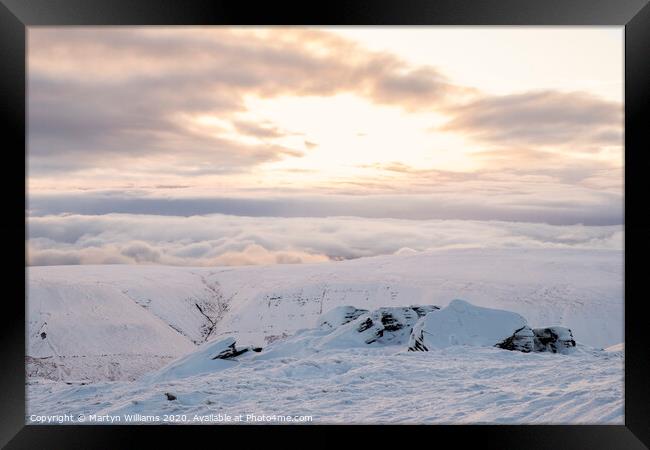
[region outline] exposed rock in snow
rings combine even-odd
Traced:
[[[401,307],[385,307],[369,312],[350,306],[338,307],[322,315],[316,328],[299,330],[295,335],[276,341],[263,350],[258,347],[236,347],[235,339],[231,337],[205,344],[194,352],[173,362],[166,367],[143,379],[153,381],[168,381],[227,369],[238,363],[238,357],[244,355],[253,361],[281,358],[305,358],[322,351],[370,347],[405,346],[408,342],[408,350],[425,351],[459,345],[493,347],[524,352],[565,352],[575,344],[569,328],[555,327],[532,330],[521,315],[507,311],[478,307],[462,300],[454,300],[443,311],[433,305]]]
[[[414,310],[420,318],[426,315],[430,312],[435,311],[440,309],[440,307],[435,305],[413,305],[409,306],[409,308]]]
[[[343,347],[376,344],[374,345],[382,345],[407,344],[413,327],[418,320],[429,312],[438,310],[440,308],[431,304],[422,306],[398,307],[383,307],[368,313],[362,314],[355,319],[336,328],[332,332],[322,339],[322,345],[329,347]]]
[[[318,327],[331,330],[356,319],[363,314],[369,311],[365,309],[359,309],[352,306],[340,306],[332,309],[319,317],[318,323]]]
[[[532,330],[535,336],[535,351],[546,351],[554,353],[566,353],[576,346],[576,344],[570,329],[565,327],[553,326],[554,327],[542,328],[536,328]]]
[[[536,352],[567,353],[577,345],[569,328],[557,326],[531,329],[524,318],[518,314],[506,311],[478,307],[462,300],[453,300],[448,307],[438,313],[423,317],[414,327],[409,340],[409,351],[427,351],[433,348],[442,348],[454,345],[493,346],[503,349],[527,353]]]
[[[326,350],[343,350],[353,348],[396,346],[404,346],[408,341],[412,328],[419,318],[429,312],[438,310],[440,308],[431,304],[421,306],[397,307],[385,307],[369,312],[364,312],[355,319],[331,329],[330,325],[337,322],[331,318],[341,318],[346,310],[352,312],[359,309],[353,307],[337,308],[324,314],[319,324],[326,322],[331,324],[310,329],[299,330],[293,335],[276,341],[264,348],[260,355],[253,356],[254,360],[264,360],[284,357],[301,358]]]
[[[236,348],[236,344],[234,340],[228,347],[212,358],[213,359],[231,359],[241,355],[249,351],[259,352],[263,349],[259,347],[246,347],[238,349]]]
[[[512,312],[475,306],[465,301],[456,299],[451,302],[446,308],[432,314],[428,314],[418,321],[415,325],[409,341],[409,350],[416,351],[425,351],[435,348],[443,348],[455,345],[490,346],[495,346],[502,343],[527,326],[526,320],[520,315]],[[525,335],[517,336],[517,341],[525,340]]]
[[[527,353],[535,351],[535,335],[530,327],[526,326],[516,330],[514,334],[495,346],[503,349]]]

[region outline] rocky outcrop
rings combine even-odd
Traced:
[[[231,359],[243,354],[249,351],[261,352],[262,348],[260,347],[246,347],[238,349],[236,347],[236,342],[233,342],[211,359]]]
[[[567,328],[556,326],[544,328],[538,328],[532,329],[527,326],[517,330],[513,335],[495,346],[508,350],[521,351],[526,353],[531,352],[567,353],[576,346],[571,330]]]
[[[408,342],[413,327],[419,319],[430,312],[438,310],[439,306],[431,305],[423,305],[421,306],[395,307],[385,307],[369,312],[365,312],[359,315],[354,319],[337,327],[323,339],[323,344],[327,346],[350,345],[381,345],[404,344]],[[356,315],[359,310],[347,310]],[[329,312],[326,316],[330,316]]]
[[[577,345],[569,328],[557,326],[551,326],[553,327],[541,328],[536,328],[532,330],[535,336],[534,343],[535,351],[540,352],[567,353]]]
[[[430,312],[435,311],[440,309],[440,307],[435,305],[413,305],[409,306],[409,308],[415,311],[418,316],[422,317],[426,315]]]
[[[514,334],[503,341],[495,345],[496,347],[513,351],[519,351],[527,353],[535,351],[535,336],[532,329],[528,326],[524,326],[513,333]]]
[[[364,309],[359,309],[353,306],[339,306],[320,316],[318,323],[318,327],[331,330],[339,327],[356,319],[369,311]]]
[[[447,307],[437,312],[423,316],[415,325],[409,340],[409,351],[425,351],[435,348],[443,348],[455,345],[493,346],[500,344],[510,338],[518,344],[524,337],[521,333],[527,325],[526,320],[519,314],[512,312],[475,306],[465,301],[456,299],[451,302]],[[512,336],[519,332],[516,338]]]
[[[558,326],[532,329],[521,315],[512,312],[475,306],[461,300],[453,300],[448,307],[433,315],[427,315],[416,323],[409,339],[409,351],[428,351],[434,348],[440,348],[456,345],[494,346],[502,349],[527,353],[538,352],[566,353],[576,346],[571,330],[567,328]]]

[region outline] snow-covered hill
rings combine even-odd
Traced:
[[[28,383],[28,422],[35,423],[64,412],[70,423],[220,423],[237,415],[244,424],[259,420],[278,421],[277,417],[308,418],[319,423],[619,423],[623,422],[623,351],[615,349],[601,350],[582,346],[557,347],[565,336],[556,332],[550,336],[527,328],[535,342],[509,350],[502,345],[528,326],[526,318],[512,312],[475,306],[462,300],[454,300],[444,309],[428,306],[382,307],[372,312],[350,307],[339,307],[323,314],[315,327],[301,330],[264,348],[238,346],[232,337],[208,342],[164,367],[133,382],[100,383],[73,387],[40,379]],[[415,349],[411,341],[424,333],[428,337]]]
[[[207,268],[156,266],[69,266],[29,267],[28,272],[28,374],[33,377],[79,381],[133,379],[164,365],[174,358],[186,354],[202,342],[233,336],[240,345],[266,346],[301,329],[315,326],[321,314],[338,306],[351,305],[357,308],[372,310],[382,307],[420,304],[445,306],[454,298],[466,299],[479,306],[500,308],[522,314],[534,328],[556,325],[571,327],[577,341],[595,347],[606,347],[623,342],[623,256],[621,250],[557,249],[514,249],[451,249],[314,264]]]

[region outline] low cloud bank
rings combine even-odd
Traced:
[[[111,213],[165,216],[202,216],[215,214],[256,217],[303,217],[322,218],[346,216],[381,219],[460,220],[547,223],[558,225],[619,225],[623,223],[623,207],[622,190],[595,189],[534,180],[516,184],[496,181],[486,184],[481,180],[466,180],[451,184],[441,182],[426,193],[382,195],[302,195],[290,192],[273,196],[264,191],[258,196],[215,196],[203,194],[166,195],[150,190],[123,190],[80,192],[33,193],[28,198],[30,216],[43,216],[65,214],[106,215]]]
[[[108,214],[104,215],[49,215],[28,218],[27,264],[34,265],[115,264],[151,264],[201,266],[304,263],[392,254],[402,254],[433,249],[491,247],[623,249],[623,226],[550,225],[546,224],[496,221],[374,219],[351,217],[305,218],[247,217],[221,215],[192,216],[188,217],[128,214]]]

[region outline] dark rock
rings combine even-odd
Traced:
[[[536,328],[532,330],[534,334],[534,347],[535,351],[540,352],[565,353],[577,345],[576,344],[570,329],[565,327],[553,326],[554,327],[540,328]]]
[[[426,306],[394,307],[383,307],[361,316],[354,323],[358,323],[356,331],[363,334],[368,337],[363,341],[367,344],[377,343],[382,345],[389,344],[403,344],[407,343],[414,325],[422,317],[432,311],[439,309],[438,306],[428,305]]]
[[[495,345],[496,347],[513,351],[520,351],[526,353],[535,351],[534,334],[531,328],[527,326],[524,326],[515,331],[512,336],[509,337],[503,341]]]
[[[396,331],[403,328],[403,324],[402,324],[389,312],[382,311],[380,320],[386,331]]]
[[[413,333],[410,338],[410,344],[407,351],[429,351],[427,346],[424,343],[424,330],[420,330],[416,333]]]
[[[429,313],[430,312],[435,311],[440,309],[440,307],[433,305],[413,305],[409,307],[414,310],[418,316],[418,317],[422,317]]]
[[[345,324],[353,321],[362,315],[368,312],[368,310],[358,308],[351,306],[341,306],[333,309],[322,315],[319,320],[319,327],[325,329],[335,329]]]
[[[519,329],[512,336],[497,344],[496,347],[509,350],[520,351],[527,353],[532,352],[566,353],[570,349],[576,346],[571,330],[564,327],[552,327],[532,329],[526,326]]]
[[[232,344],[211,359],[224,359],[226,360],[234,358],[245,353],[249,351],[258,352],[262,351],[262,347],[247,347],[239,349],[236,348],[236,344],[234,341]]]
[[[372,319],[368,318],[367,318],[364,320],[358,325],[357,330],[359,332],[363,332],[372,327],[374,323],[373,323]]]
[[[402,307],[384,307],[369,311],[351,306],[342,306],[334,308],[321,316],[319,320],[319,329],[330,332],[326,341],[333,342],[342,339],[351,342],[356,342],[361,345],[375,345],[406,344],[415,323],[421,318],[432,312],[441,309],[436,305],[413,305]]]

